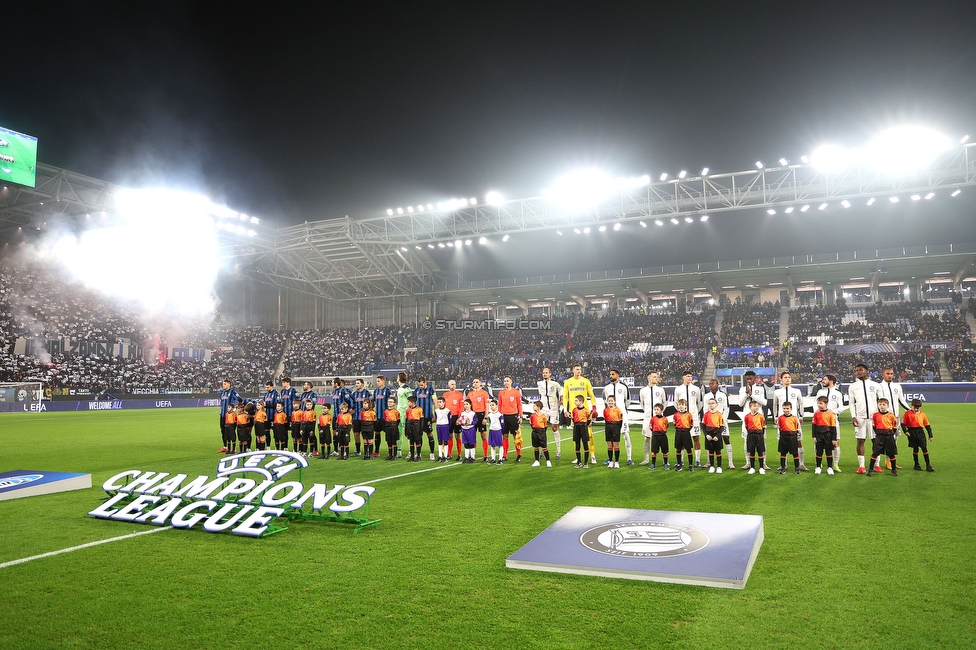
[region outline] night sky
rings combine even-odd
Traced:
[[[505,197],[536,196],[565,170],[595,164],[616,175],[675,173],[681,169],[748,170],[755,160],[796,159],[824,142],[859,145],[888,125],[923,122],[953,137],[976,131],[976,4],[971,2],[895,3],[725,3],[703,10],[699,3],[458,3],[431,4],[287,3],[244,9],[237,3],[18,3],[3,6],[4,77],[0,100],[0,124],[39,137],[39,161],[126,185],[171,185],[201,190],[237,209],[283,224],[341,216],[373,216],[390,207],[500,191]],[[629,237],[550,242],[538,256],[539,238],[512,238],[510,251],[520,253],[511,273],[580,264],[571,253],[586,247],[588,269],[713,259],[948,241],[974,241],[974,201],[961,200],[868,213],[866,209],[770,223],[766,214],[734,214],[734,219]],[[465,276],[496,275],[497,254],[452,253],[437,259],[446,270],[456,268],[454,255],[466,255]]]

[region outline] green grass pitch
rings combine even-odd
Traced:
[[[384,521],[354,536],[348,525],[295,523],[286,532],[261,539],[171,529],[0,569],[3,588],[0,648],[33,648],[480,647],[889,648],[972,648],[976,638],[976,477],[970,455],[976,406],[928,405],[936,439],[930,447],[936,474],[912,472],[910,451],[901,443],[901,476],[858,477],[850,426],[843,429],[842,475],[765,475],[649,472],[642,468],[572,470],[571,443],[563,442],[563,460],[551,469],[519,465],[458,465],[376,484],[371,513]],[[219,444],[214,409],[0,415],[0,471],[20,468],[91,472],[95,488],[86,490],[0,502],[0,563],[151,528],[84,516],[99,503],[101,482],[119,470],[136,469],[214,475]],[[765,517],[765,541],[745,591],[505,569],[505,558],[575,505],[761,514]],[[312,459],[303,481],[349,484],[438,465]],[[740,437],[733,437],[737,463],[742,463]]]

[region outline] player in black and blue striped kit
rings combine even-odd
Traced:
[[[345,381],[339,377],[335,377],[332,383],[333,387],[332,402],[332,411],[338,418],[340,405],[344,403],[352,410],[353,403],[351,391],[345,387]],[[339,436],[334,436],[334,448],[331,456],[339,456],[339,449],[340,445]]]
[[[373,457],[379,456],[379,450],[381,438],[381,434],[384,430],[385,422],[380,419],[383,412],[380,405],[386,405],[391,397],[395,400],[396,396],[395,392],[386,386],[386,377],[383,375],[376,375],[377,388],[373,392],[373,402],[376,406],[376,411],[377,421],[374,432],[374,438]]]
[[[291,381],[290,377],[282,377],[282,383],[283,387],[279,392],[279,401],[283,406],[283,410],[290,423],[293,440],[301,437],[301,422],[294,422],[292,416],[295,409],[295,402],[299,397],[297,390],[291,386]]]
[[[433,432],[435,391],[433,385],[429,385],[425,377],[418,377],[418,387],[414,392],[417,406],[422,410],[423,416],[420,424],[421,430],[427,436],[430,452],[430,460],[434,460],[434,439]]]
[[[366,388],[362,379],[357,379],[355,384],[356,390],[351,392],[352,406],[352,429],[355,441],[355,455],[359,455],[361,450],[362,412],[363,401],[371,398],[371,392]]]
[[[225,420],[228,408],[242,402],[242,398],[234,388],[232,382],[229,378],[222,381],[222,390],[220,393],[220,427],[222,447],[219,453],[226,453],[228,448],[224,445],[225,437]]]
[[[266,413],[270,415],[274,413],[276,405],[279,400],[279,396],[278,391],[274,389],[274,384],[270,381],[265,383],[266,391],[262,399],[264,404]]]

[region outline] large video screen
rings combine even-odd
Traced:
[[[19,184],[31,187],[35,186],[36,176],[37,138],[0,127],[0,180]]]

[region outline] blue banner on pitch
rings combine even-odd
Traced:
[[[744,515],[607,508],[577,506],[529,542],[506,560],[506,566],[511,568],[602,576],[740,589],[744,588],[763,541],[763,517],[755,515]]]
[[[28,470],[14,470],[0,473],[0,500],[4,500],[82,489],[91,488],[91,474]]]

